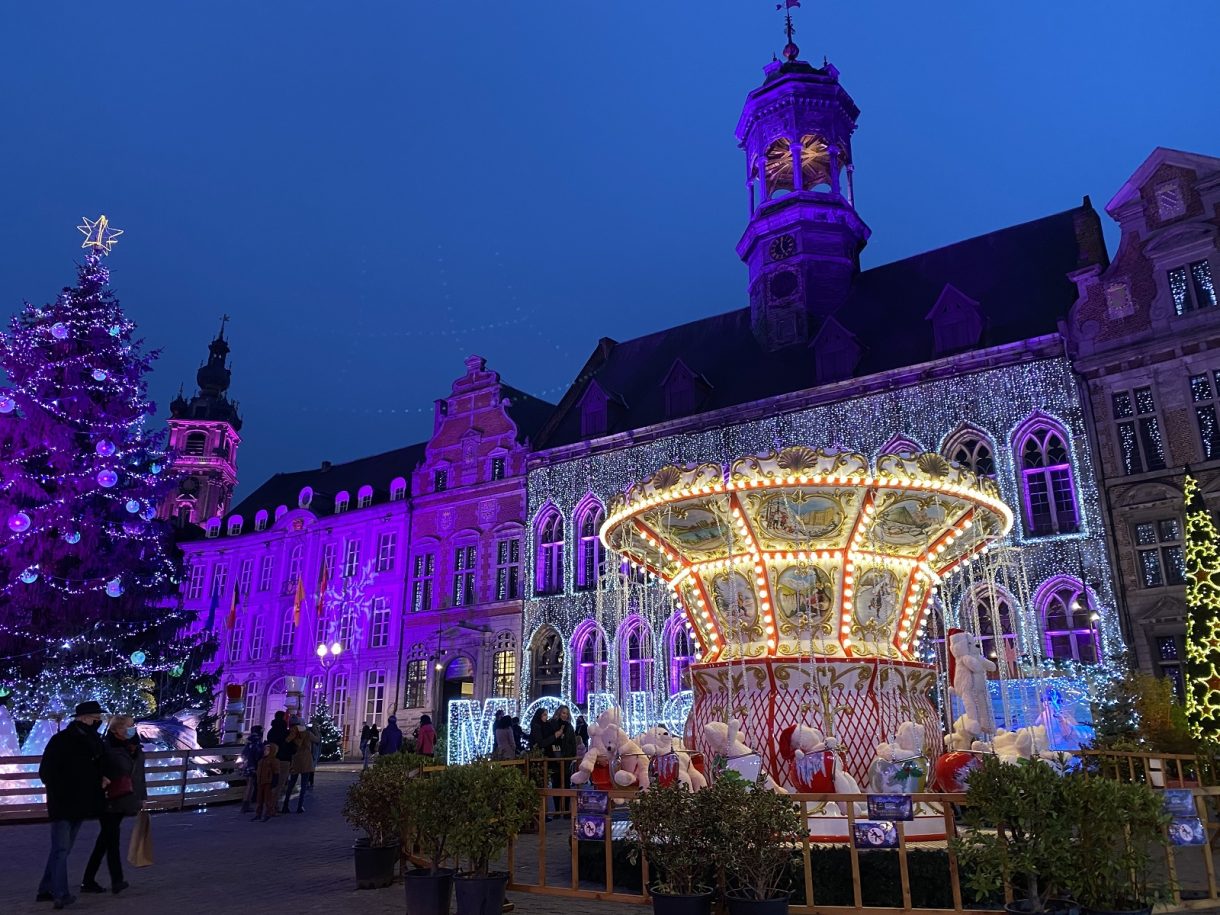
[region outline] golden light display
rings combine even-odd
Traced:
[[[1199,491],[1197,480],[1188,474],[1185,479],[1186,530],[1185,557],[1187,582],[1186,669],[1188,679],[1186,714],[1192,735],[1201,739],[1214,740],[1220,735],[1220,551],[1216,527]]]
[[[87,217],[82,217],[84,223],[76,228],[86,236],[81,248],[91,249],[102,254],[109,254],[120,235],[124,234],[124,230],[112,228],[106,216],[101,214],[97,220],[91,220]]]

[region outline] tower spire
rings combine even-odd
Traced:
[[[800,50],[794,40],[795,29],[792,17],[792,8],[800,8],[800,0],[783,0],[782,3],[777,4],[776,9],[785,11],[785,30],[787,42],[783,50],[783,55],[788,62],[793,62],[797,59]]]

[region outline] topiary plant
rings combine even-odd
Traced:
[[[693,793],[676,781],[672,786],[654,785],[631,800],[629,807],[632,826],[635,835],[636,859],[642,854],[654,870],[652,889],[660,894],[690,896],[710,891],[710,875],[718,832],[718,817],[709,790]]]
[[[801,841],[806,828],[798,805],[785,795],[768,790],[760,783],[750,783],[730,772],[721,775],[712,787],[699,792],[701,802],[707,803],[713,812],[717,826],[714,857],[724,867],[732,894],[744,899],[763,900],[779,898],[784,895],[783,888],[795,845]]]
[[[400,791],[393,807],[396,817],[400,817],[407,830],[404,838],[409,837],[408,847],[418,847],[428,861],[430,873],[437,874],[450,851],[449,842],[458,821],[457,784],[456,768],[452,767],[436,773],[408,779]],[[395,767],[387,767],[385,771],[394,773]]]
[[[454,820],[450,837],[450,846],[455,855],[468,860],[472,876],[487,877],[490,864],[526,826],[533,822],[537,798],[536,791],[518,768],[497,765],[484,761],[447,769]]]
[[[371,846],[380,847],[397,844],[400,826],[397,808],[403,785],[403,774],[390,767],[372,767],[362,771],[356,781],[349,787],[341,813],[350,825],[365,832]]]

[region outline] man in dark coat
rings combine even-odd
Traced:
[[[74,720],[50,739],[43,754],[39,769],[39,777],[46,787],[48,817],[51,825],[51,848],[37,895],[37,901],[53,901],[57,910],[76,901],[69,891],[67,859],[84,820],[98,818],[105,806],[103,763],[105,748],[98,732],[102,721],[102,709],[97,702],[89,701],[76,705]]]
[[[400,751],[403,743],[403,735],[397,724],[396,716],[391,715],[386,726],[382,731],[378,751],[379,755],[388,756]]]

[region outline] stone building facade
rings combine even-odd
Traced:
[[[341,464],[324,463],[316,470],[276,474],[226,515],[206,521],[203,538],[183,543],[186,558],[185,603],[202,626],[215,632],[221,644],[216,660],[226,684],[242,684],[247,696],[244,725],[263,722],[289,702],[290,678],[304,678],[306,710],[324,696],[336,712],[350,750],[365,719],[382,726],[396,712],[402,726],[411,726],[425,711],[442,720],[450,698],[479,698],[516,693],[520,636],[522,555],[525,512],[524,474],[529,437],[553,407],[508,386],[477,357],[472,357],[448,396],[436,401],[433,436],[426,442]]]
[[[1105,207],[1122,231],[1118,250],[1110,266],[1091,265],[1073,274],[1079,291],[1066,325],[1072,359],[1090,400],[1096,449],[1094,457],[1101,479],[1128,639],[1140,668],[1171,678],[1181,691],[1186,606],[1183,561],[1183,474],[1188,467],[1197,477],[1209,507],[1220,508],[1220,319],[1216,282],[1220,273],[1220,159],[1158,147]]]

